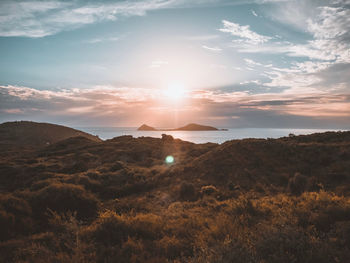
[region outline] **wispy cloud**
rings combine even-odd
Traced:
[[[217,47],[211,47],[204,45],[202,45],[202,48],[206,49],[210,51],[216,52],[220,52],[223,50],[221,48]]]
[[[86,40],[84,42],[89,44],[93,44],[105,42],[115,42],[120,40],[120,38],[118,37],[100,37],[98,38],[94,38]]]
[[[165,66],[169,64],[169,62],[164,60],[154,60],[154,62],[153,60],[149,66],[151,68],[159,68],[163,66]]]
[[[252,66],[264,66],[262,64],[251,59],[246,59],[248,58],[244,59],[244,61],[245,61],[247,65]]]
[[[35,0],[31,1],[19,0],[16,1],[4,0],[0,2],[0,36],[8,37],[15,36],[38,38],[55,34],[59,32],[78,28],[90,24],[106,21],[112,21],[122,16],[144,16],[148,11],[169,8],[187,8],[196,6],[231,5],[248,3],[246,1],[237,1],[235,4],[228,0],[198,0],[194,1],[174,0],[138,0],[132,1],[128,0],[116,1],[93,1],[75,1],[53,0],[45,1]],[[256,1],[252,0],[251,3],[263,3],[260,1]]]
[[[251,13],[256,17],[258,17],[257,13],[253,10],[251,10]]]
[[[215,40],[219,38],[220,36],[216,34],[207,34],[209,35],[205,35],[189,36],[185,37],[186,39],[196,41],[206,41]]]
[[[84,5],[83,2],[73,1],[71,2],[56,0],[44,2],[40,1],[5,1],[0,3],[0,36],[10,37],[11,36],[20,36],[37,38],[55,34],[61,31],[69,30],[89,24],[111,20],[115,20],[120,16],[138,16],[145,15],[147,11],[170,7],[174,5],[174,1],[170,0],[157,0],[125,1],[110,3],[106,3],[96,2],[94,5],[89,3]]]
[[[222,21],[223,24],[223,28],[219,29],[219,31],[229,33],[234,36],[240,38],[240,40],[247,42],[251,44],[259,44],[264,43],[268,41],[273,38],[267,36],[261,35],[251,30],[249,25],[242,25],[225,20]]]

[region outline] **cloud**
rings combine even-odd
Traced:
[[[57,122],[75,126],[82,125],[95,125],[120,126],[127,125],[136,126],[145,121],[159,125],[168,125],[173,126],[172,119],[174,111],[174,106],[165,101],[161,90],[151,89],[105,86],[95,86],[88,89],[52,90],[40,90],[26,87],[14,86],[0,86],[0,120],[3,121],[23,119],[41,121]],[[195,119],[235,126],[248,127],[288,127],[349,127],[349,120],[350,96],[349,91],[340,91],[336,94],[327,91],[319,92],[306,89],[302,92],[292,93],[286,91],[271,93],[260,93],[252,94],[247,91],[193,90],[188,93],[186,99],[177,111],[177,118],[183,122],[189,122]],[[251,83],[259,84],[258,80]]]
[[[0,36],[10,37],[17,36],[37,38],[55,34],[62,31],[74,29],[92,23],[115,20],[120,16],[138,16],[145,15],[147,11],[170,7],[174,6],[174,1],[170,0],[161,0],[123,1],[111,3],[105,3],[97,2],[93,4],[88,3],[84,5],[83,2],[75,1],[61,1],[57,0],[49,1],[5,1],[0,2]]]
[[[249,59],[245,58],[247,59],[244,59],[244,60],[248,66],[264,66],[262,64],[254,61],[255,60]]]
[[[237,48],[239,52],[246,53],[260,53],[285,54],[291,57],[303,57],[312,60],[319,60],[334,61],[338,63],[350,62],[350,29],[348,25],[350,24],[350,6],[343,1],[324,1],[320,2],[315,0],[305,1],[296,0],[279,3],[276,8],[272,8],[270,12],[272,19],[297,27],[300,31],[309,33],[312,39],[308,40],[303,43],[294,43],[286,41],[278,41],[272,38],[267,39],[272,41],[257,40],[251,42],[240,39],[233,41],[232,47]],[[238,32],[240,27],[238,24],[234,24],[232,32]],[[228,24],[225,29],[223,32],[230,32],[229,28],[231,24]],[[236,33],[232,35],[240,36],[245,34]]]
[[[115,42],[120,40],[120,38],[118,37],[102,37],[98,38],[95,38],[83,41],[86,43],[91,44],[93,44],[105,42]]]
[[[131,120],[137,122],[143,116],[144,112],[150,114],[147,110],[154,102],[159,94],[159,92],[149,92],[147,89],[122,87],[117,88],[110,86],[95,86],[88,89],[77,89],[41,90],[19,86],[0,86],[0,109],[1,121],[26,119],[31,120],[54,122],[63,122],[71,125],[84,124],[108,125],[115,124],[122,121],[126,124]]]
[[[276,54],[280,54],[288,56],[287,62],[285,67],[278,67],[271,65],[263,65],[250,59],[245,59],[245,62],[249,69],[254,69],[255,66],[261,66],[265,67],[263,76],[269,78],[260,84],[275,90],[285,88],[287,93],[298,93],[307,91],[316,93],[329,92],[344,92],[350,89],[350,27],[350,6],[343,1],[302,1],[296,0],[278,4],[277,7],[270,10],[272,18],[295,28],[303,32],[309,33],[309,38],[303,42],[298,39],[298,43],[289,42],[274,38],[267,42],[255,43],[233,40],[231,46],[241,53]],[[297,61],[293,62],[293,58],[302,58]]]
[[[261,81],[259,80],[248,80],[250,81],[245,81],[238,83],[241,85],[251,84],[252,83],[257,85],[261,85]]]
[[[219,31],[229,33],[232,35],[240,38],[239,40],[252,44],[259,44],[264,43],[268,41],[273,38],[267,36],[261,35],[251,30],[249,25],[242,26],[242,25],[225,20],[222,20],[223,26],[223,28],[219,29]]]
[[[140,16],[145,15],[148,11],[169,8],[189,8],[195,6],[221,6],[237,4],[238,5],[247,3],[244,1],[237,1],[235,4],[228,0],[198,0],[194,1],[174,0],[137,0],[133,1],[129,0],[115,1],[79,1],[51,0],[47,1],[33,0],[30,1],[20,0],[13,1],[9,0],[2,0],[0,3],[0,36],[7,37],[19,36],[24,37],[38,38],[56,34],[62,31],[75,29],[90,24],[106,21],[113,21],[122,16]]]
[[[205,35],[189,36],[185,37],[186,39],[196,41],[206,41],[215,40],[219,38],[221,36],[214,34],[207,34],[209,35]]]
[[[217,47],[211,47],[204,45],[202,45],[202,48],[206,49],[210,51],[216,52],[220,52],[223,50],[221,48]]]
[[[253,10],[251,10],[251,13],[256,17],[258,17],[257,13]]]
[[[155,60],[154,62],[153,60],[149,66],[149,68],[159,68],[163,66],[165,66],[169,64],[169,62],[164,60]]]

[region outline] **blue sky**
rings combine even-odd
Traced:
[[[0,1],[0,121],[25,120],[43,121],[75,126],[137,126],[144,122],[157,126],[172,126],[195,122],[226,127],[264,127],[323,128],[348,129],[350,124],[350,0],[329,1],[315,0],[306,1],[270,0],[235,1],[203,0],[187,1],[179,0],[99,1]]]

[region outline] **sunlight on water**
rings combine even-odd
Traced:
[[[87,132],[94,135],[98,135],[102,139],[110,139],[118,136],[127,135],[131,135],[134,137],[152,137],[161,138],[161,135],[165,133],[179,139],[196,143],[205,143],[209,142],[216,143],[222,143],[229,140],[249,138],[277,138],[287,136],[291,133],[296,135],[309,134],[320,132],[332,131],[336,131],[338,130],[324,129],[284,129],[262,128],[231,128],[226,131],[155,131],[137,131],[137,128],[133,127],[86,127],[82,128],[77,127],[77,129]]]

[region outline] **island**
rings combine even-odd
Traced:
[[[211,131],[228,130],[226,129],[218,129],[214,127],[210,126],[201,125],[199,124],[191,123],[182,127],[171,129],[157,129],[148,125],[144,124],[140,126],[137,130],[140,131]]]
[[[137,130],[142,131],[156,131],[158,130],[153,127],[149,126],[145,124],[141,125]]]

